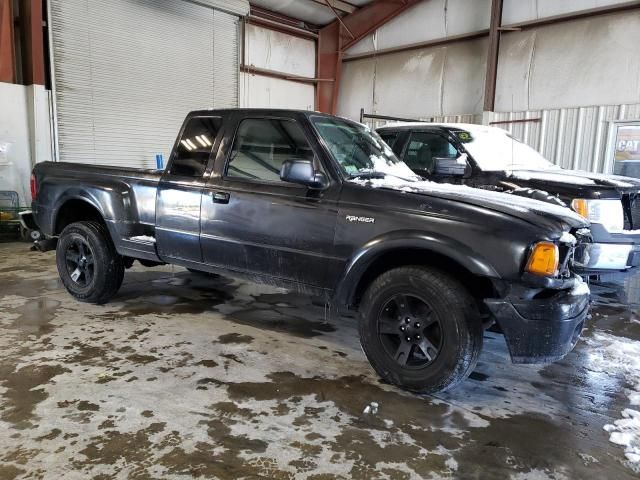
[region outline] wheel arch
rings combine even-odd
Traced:
[[[53,216],[53,235],[58,236],[66,226],[72,223],[80,221],[94,221],[106,226],[104,215],[97,202],[93,199],[82,196],[75,195],[66,197],[60,201]]]
[[[334,295],[335,304],[350,306],[358,305],[364,292],[373,280],[386,271],[400,266],[417,265],[433,266],[449,273],[460,282],[477,298],[484,298],[495,294],[495,288],[491,278],[501,277],[487,261],[471,251],[468,247],[458,241],[435,234],[429,234],[422,232],[396,232],[370,241],[355,253],[347,264]]]

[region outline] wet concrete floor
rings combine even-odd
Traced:
[[[406,393],[378,381],[359,347],[355,320],[325,321],[323,308],[296,294],[226,279],[212,279],[172,267],[149,269],[138,266],[128,271],[119,296],[105,307],[76,303],[58,283],[53,253],[29,252],[27,244],[0,244],[0,479],[172,478],[365,479],[455,478],[468,479],[631,479],[640,477],[640,433],[636,415],[640,401],[640,320],[617,289],[599,289],[593,319],[582,341],[564,361],[548,366],[515,366],[510,364],[502,336],[488,331],[478,369],[465,384],[450,393],[422,397]]]

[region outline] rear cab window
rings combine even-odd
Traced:
[[[215,144],[219,132],[222,126],[222,118],[210,116],[198,116],[192,118],[187,121],[172,157],[168,170],[169,175],[191,177],[201,177],[205,172]]]

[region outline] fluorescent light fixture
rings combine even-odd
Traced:
[[[192,150],[196,150],[197,148],[197,147],[193,142],[192,140],[188,139],[186,139],[187,144],[188,143]]]
[[[193,149],[186,140],[181,140],[181,144],[187,148],[187,150],[192,151]]]
[[[201,146],[206,148],[208,146],[206,142],[200,137],[202,136],[197,136],[195,137],[198,142]]]

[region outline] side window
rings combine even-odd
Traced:
[[[222,119],[219,117],[193,117],[188,122],[185,127],[172,160],[169,173],[173,175],[194,177],[198,177],[203,175],[210,157],[215,141],[217,135],[222,125]]]
[[[422,170],[433,173],[435,165],[435,158],[457,158],[458,154],[457,150],[445,137],[438,134],[426,132],[413,132],[410,137],[404,158],[405,163],[411,168],[415,170]]]
[[[314,154],[300,126],[294,120],[278,119],[244,119],[239,126],[234,141],[229,161],[227,167],[226,176],[231,177],[275,182],[280,181],[280,172],[282,165],[286,160],[297,159],[314,161]]]
[[[391,132],[387,133],[380,133],[380,136],[387,145],[395,152],[394,146],[395,146],[397,140],[399,135],[398,132]]]

